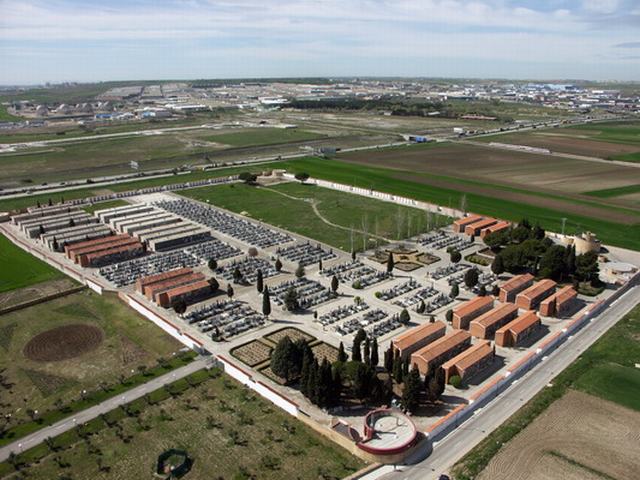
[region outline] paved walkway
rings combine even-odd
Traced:
[[[142,397],[149,393],[189,375],[205,367],[210,363],[211,359],[201,357],[187,365],[169,372],[146,383],[127,391],[120,395],[110,398],[99,404],[77,413],[54,424],[43,428],[12,443],[0,448],[0,462],[6,460],[11,452],[19,453],[42,443],[47,438],[56,436],[74,428],[79,424],[83,424],[122,405]]]

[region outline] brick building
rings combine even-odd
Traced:
[[[448,383],[451,377],[457,375],[463,380],[472,376],[480,371],[492,362],[495,356],[495,349],[492,347],[491,342],[483,340],[468,348],[443,364],[442,366],[445,376],[445,382]]]
[[[453,309],[453,317],[452,324],[455,329],[468,329],[470,321],[493,308],[493,298],[489,296],[482,297],[478,296]]]
[[[527,311],[506,325],[502,327],[495,332],[495,344],[502,347],[515,347],[525,339],[535,332],[540,327],[541,322],[535,311]]]
[[[518,313],[518,307],[510,303],[504,303],[481,315],[474,320],[470,322],[470,326],[469,330],[472,336],[482,339],[488,339],[493,338],[495,331],[517,317]]]
[[[524,290],[516,296],[516,305],[520,308],[528,310],[536,310],[542,301],[554,293],[556,285],[555,281],[549,279],[545,279],[538,282]]]
[[[511,302],[515,302],[516,295],[532,285],[534,280],[533,275],[528,273],[515,276],[501,285],[500,288],[499,299],[501,303]]]
[[[403,360],[419,349],[444,336],[446,331],[446,326],[442,321],[437,321],[433,323],[427,323],[413,328],[397,336],[392,339],[392,344],[394,352],[398,352]]]
[[[572,286],[565,286],[552,295],[543,300],[540,305],[540,314],[544,316],[557,317],[561,317],[571,310],[577,299],[577,293]]]
[[[443,363],[452,358],[469,346],[471,342],[471,335],[467,332],[463,330],[455,330],[415,352],[411,356],[411,365],[417,365],[421,375],[427,375],[434,369],[440,367]]]

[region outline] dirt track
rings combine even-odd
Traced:
[[[570,391],[557,401],[543,414],[501,449],[478,478],[482,480],[541,480],[554,479],[584,480],[613,478],[619,480],[636,480],[640,465],[640,413],[578,391]]]

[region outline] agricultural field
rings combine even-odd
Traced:
[[[518,133],[512,133],[483,137],[478,139],[485,142],[495,142],[546,148],[556,152],[632,162],[640,161],[640,122],[612,122],[581,125],[571,127],[529,131]]]
[[[640,414],[617,405],[580,392],[571,390],[553,405],[504,447],[491,461],[479,476],[477,480],[538,480],[547,479],[590,480],[612,479],[621,480],[634,480],[640,468],[640,447],[636,434],[640,429]]]
[[[193,462],[191,470],[185,478],[200,480],[215,478],[236,479],[334,479],[343,478],[364,467],[365,463],[215,369],[209,372],[202,370],[163,389],[151,393],[147,400],[140,399],[92,421],[81,429],[73,430],[54,439],[50,446],[58,450],[53,455],[45,443],[19,456],[17,460],[31,465],[21,465],[20,469],[32,479],[73,478],[115,479],[152,478],[158,455],[170,448],[185,449]],[[22,478],[6,461],[0,465],[0,477],[6,480]]]
[[[21,118],[15,115],[9,113],[6,106],[0,104],[0,122],[7,122],[18,121],[22,120]]]
[[[453,468],[456,480],[476,479],[531,478],[601,478],[632,479],[640,467],[640,448],[635,438],[640,425],[640,373],[635,365],[640,357],[640,345],[637,340],[640,333],[640,304],[622,319],[519,411],[472,450]],[[535,464],[538,477],[525,476],[533,470]]]
[[[431,180],[433,175],[358,164],[336,160],[313,158],[307,158],[294,161],[280,162],[273,168],[285,168],[294,173],[305,172],[314,177],[365,188],[370,188],[444,206],[459,206],[464,196],[469,211],[490,215],[509,220],[518,221],[525,217],[540,224],[545,229],[558,232],[562,230],[562,217],[567,219],[565,232],[569,233],[587,230],[594,232],[606,243],[631,249],[640,250],[640,219],[634,211],[598,203],[578,201],[563,197],[558,198],[550,197],[540,206],[536,198],[548,196],[544,194],[521,197],[525,192],[517,188],[518,198],[500,196],[500,192],[511,188],[493,184],[449,179],[445,185]],[[591,216],[592,211],[584,206],[603,208],[612,213],[607,216]],[[484,188],[479,192],[469,192],[469,185],[479,183]],[[575,206],[580,207],[576,213],[570,209]],[[618,219],[620,213],[624,216]]]
[[[44,411],[51,410],[57,403],[67,404],[78,399],[83,389],[89,392],[99,390],[101,384],[112,385],[121,383],[121,377],[130,377],[140,372],[139,367],[150,368],[156,366],[159,358],[169,359],[181,349],[181,344],[129,308],[115,296],[109,294],[101,296],[86,290],[0,316],[0,369],[7,385],[2,391],[2,413],[12,413],[16,423],[27,421],[25,409]]]
[[[371,242],[376,243],[405,238],[430,230],[426,227],[429,220],[425,212],[415,209],[310,185],[295,182],[279,184],[269,187],[258,187],[241,184],[199,188],[180,192],[185,196],[240,213],[244,212],[251,217],[348,251],[353,249],[360,250],[371,247]],[[444,217],[434,216],[429,227],[434,227],[437,220],[442,227],[448,223]],[[364,240],[366,230],[369,243]]]
[[[30,286],[35,284],[52,280],[60,279],[65,277],[62,273],[13,244],[8,238],[0,234],[0,271],[0,293],[14,290]]]

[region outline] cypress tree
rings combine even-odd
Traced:
[[[393,369],[392,367],[393,373],[393,377],[397,383],[402,383],[403,381],[402,367],[403,363],[401,357],[397,354],[393,361]]]
[[[280,272],[282,268],[282,263],[279,258],[277,258],[275,264],[274,264],[276,271]]]
[[[332,394],[334,389],[332,369],[326,357],[325,356],[320,367],[320,372],[318,386],[318,406],[325,407],[330,405],[332,401]]]
[[[342,377],[339,369],[333,369],[333,383],[332,396],[334,400],[334,404],[338,403],[341,395],[343,386],[342,383]]]
[[[262,293],[264,289],[263,274],[261,269],[258,269],[257,271],[256,284],[256,288],[259,293]]]
[[[368,336],[364,341],[364,345],[363,360],[365,364],[369,365],[370,363],[370,342]]]
[[[300,379],[300,390],[302,394],[306,397],[308,397],[308,389],[309,377],[311,368],[314,358],[313,354],[309,355],[310,349],[303,351],[303,356],[302,363]]]
[[[394,260],[393,255],[390,251],[389,254],[387,262],[387,267],[386,269],[388,273],[391,273],[393,270],[395,265],[394,264]]]
[[[402,402],[405,409],[412,413],[416,411],[420,402],[420,393],[422,384],[417,366],[414,364],[408,375],[403,389]]]
[[[499,275],[503,273],[504,273],[505,269],[503,260],[502,255],[498,254],[499,255],[496,255],[491,265],[491,270],[495,275]]]
[[[319,378],[319,366],[318,362],[315,357],[311,365],[309,379],[307,386],[308,392],[308,398],[312,403],[317,405],[319,400],[318,396]]]
[[[354,261],[355,263],[356,259],[356,254],[355,250],[351,252],[351,257],[353,262]]]
[[[378,344],[376,338],[374,338],[371,345],[370,362],[371,367],[375,370],[379,362]]]
[[[384,366],[387,371],[391,374],[391,373],[393,369],[393,361],[394,359],[393,348],[391,344],[388,349],[385,351],[384,358]]]
[[[346,362],[348,359],[348,357],[344,349],[344,346],[342,342],[340,342],[337,360],[342,363]]]
[[[263,299],[262,312],[265,317],[269,317],[271,311],[270,296],[268,288],[269,287],[265,287],[264,290],[263,295]]]
[[[331,284],[331,289],[334,293],[337,292],[337,291],[339,287],[339,283],[338,279],[335,275],[332,277]]]
[[[360,346],[361,342],[358,338],[354,338],[354,339],[352,347],[352,361],[357,362],[361,362],[362,360],[361,351]]]
[[[231,298],[234,296],[234,290],[231,284],[229,282],[227,289],[227,295],[230,299]]]
[[[409,373],[410,369],[410,358],[411,357],[407,356],[402,365],[402,373],[403,379],[407,379],[406,378]]]
[[[319,259],[318,266],[319,272],[322,272],[323,270],[323,264],[322,259]]]
[[[450,298],[455,299],[459,294],[459,288],[457,283],[454,283],[451,288],[450,297]]]

